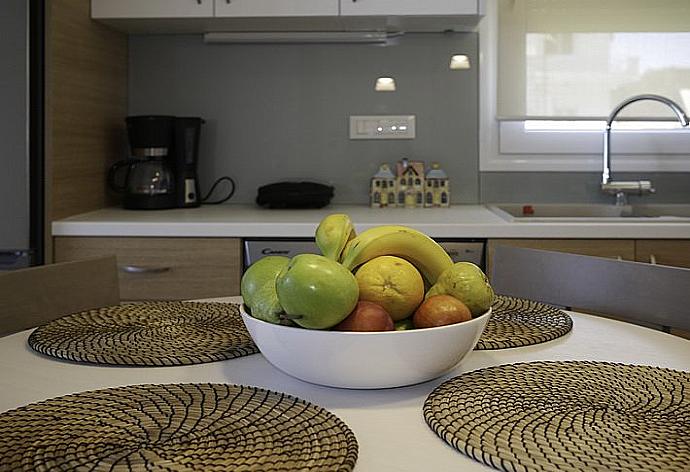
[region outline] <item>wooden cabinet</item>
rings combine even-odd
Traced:
[[[690,268],[690,240],[636,240],[636,256],[635,260],[639,262],[653,263],[672,266]]]
[[[209,18],[214,16],[214,0],[91,0],[91,17],[95,19],[136,18]]]
[[[280,1],[270,0],[215,0],[215,17],[272,17],[295,16],[337,16],[339,13],[339,0],[284,0]]]
[[[446,15],[477,15],[481,13],[482,4],[482,0],[340,0],[340,7],[341,15],[346,16],[393,15],[407,16]]]
[[[165,238],[141,237],[56,237],[54,241],[55,261],[59,262],[83,259],[107,255],[115,255],[118,263],[121,298],[125,300],[159,300],[192,299],[239,295],[240,291],[240,280],[242,271],[241,240],[237,238]]]

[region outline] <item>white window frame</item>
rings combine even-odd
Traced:
[[[495,2],[487,2],[485,15],[478,27],[480,48],[479,89],[479,129],[480,171],[529,172],[565,171],[602,172],[603,131],[577,130],[558,131],[550,130],[537,131],[525,129],[525,121],[497,121],[497,68],[498,29],[497,6]],[[612,172],[690,172],[690,130],[662,130],[628,131],[616,130],[614,125],[611,141]],[[669,109],[669,116],[673,116]]]

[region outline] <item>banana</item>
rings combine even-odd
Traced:
[[[438,278],[443,271],[453,265],[452,259],[441,246],[425,234],[410,227],[393,225],[383,225],[366,230],[347,243],[342,253],[341,262],[345,267],[351,270],[373,258],[384,255],[392,255],[406,259],[414,265],[431,285],[435,284]]]
[[[331,214],[323,218],[316,230],[315,237],[317,245],[324,256],[333,260],[338,261],[341,255],[342,250],[348,242],[356,236],[355,230],[352,222],[349,216],[345,214]]]

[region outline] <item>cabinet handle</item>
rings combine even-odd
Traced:
[[[656,258],[654,254],[650,254],[649,259],[650,264],[656,265],[657,263],[657,262]]]
[[[126,265],[124,266],[120,266],[120,270],[126,273],[135,274],[154,274],[168,272],[171,270],[171,267],[144,267],[138,266]]]

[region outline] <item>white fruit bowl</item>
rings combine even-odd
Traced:
[[[248,331],[263,355],[272,365],[289,375],[304,381],[325,386],[359,389],[372,389],[405,386],[427,381],[440,376],[459,364],[477,343],[491,315],[491,309],[482,315],[469,321],[440,327],[400,331],[376,332],[347,332],[304,329],[273,324],[251,317],[242,305],[241,314]]]

